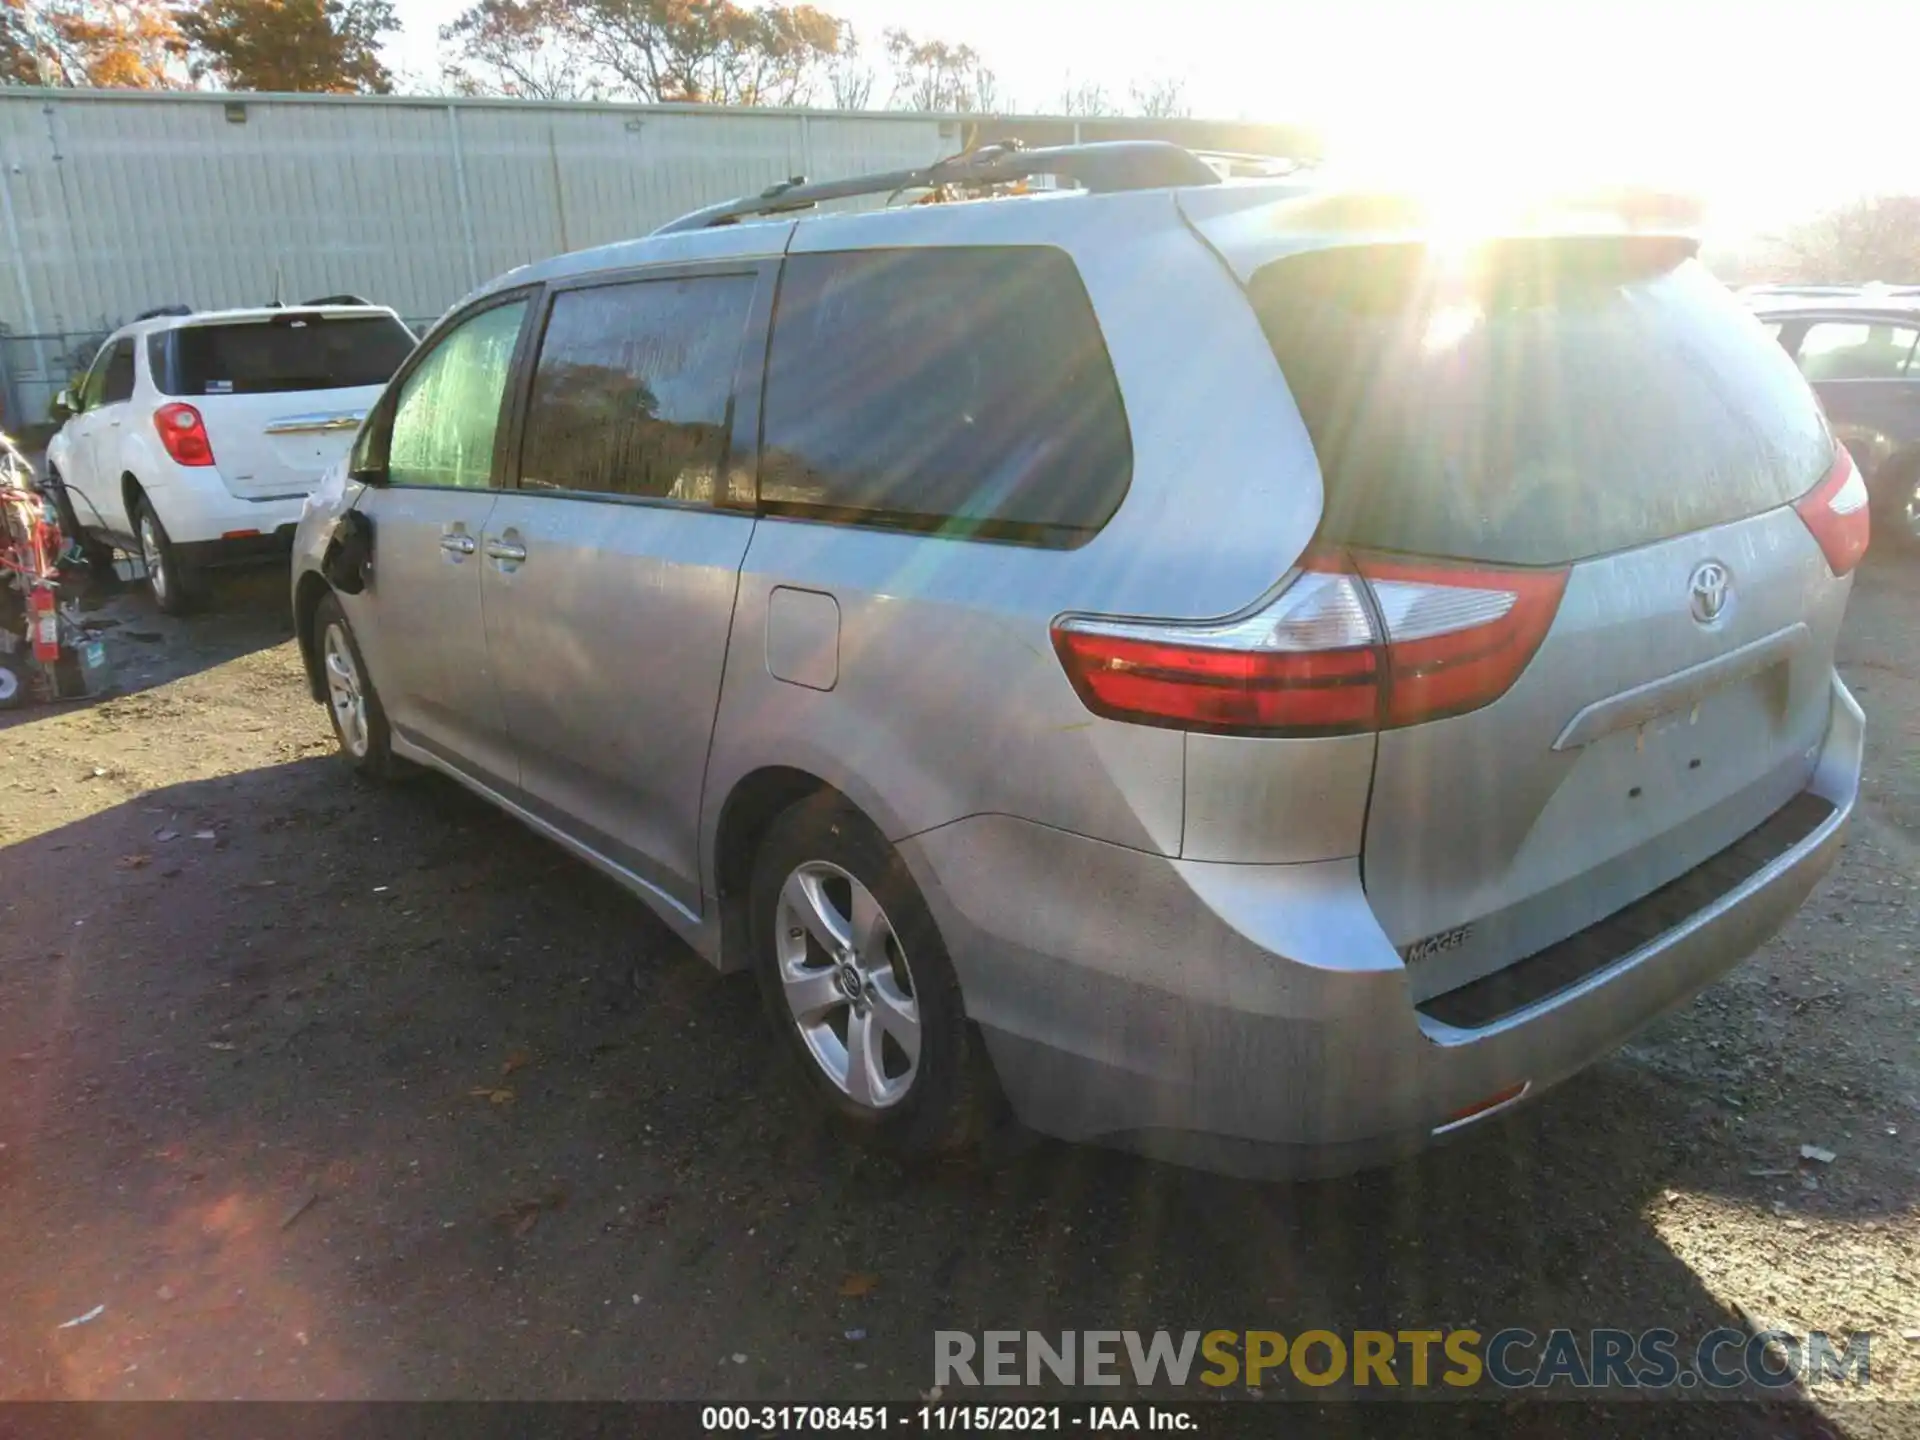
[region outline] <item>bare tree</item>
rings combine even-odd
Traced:
[[[808,4],[743,6],[731,0],[479,0],[441,33],[443,42],[455,50],[448,74],[470,93],[508,93],[554,98],[617,96],[645,102],[686,101],[719,104],[791,106],[807,103],[849,32],[844,22]]]
[[[586,58],[574,8],[560,0],[481,0],[439,31],[442,45],[453,49],[457,57],[444,63],[444,76],[459,94],[497,94],[544,100],[603,99],[605,86]]]
[[[864,58],[858,37],[849,23],[843,21],[838,52],[826,66],[828,91],[834,108],[844,110],[865,110],[871,106],[877,77],[874,67]]]
[[[1803,282],[1855,283],[1877,281],[1920,283],[1920,195],[1890,195],[1863,198],[1843,205],[1766,241],[1775,261],[1766,268],[1781,271],[1780,279]]]
[[[1185,118],[1192,113],[1186,97],[1184,82],[1176,77],[1161,77],[1156,79],[1137,80],[1130,86],[1129,95],[1131,113],[1148,118]]]
[[[1112,104],[1104,87],[1096,82],[1075,82],[1069,74],[1060,98],[1059,113],[1066,116],[1087,117],[1109,116],[1116,113],[1116,107]]]
[[[999,91],[997,77],[972,47],[937,40],[917,41],[904,29],[892,28],[884,32],[885,46],[894,75],[891,108],[929,112],[984,113],[998,109]]]

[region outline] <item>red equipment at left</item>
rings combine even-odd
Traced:
[[[57,526],[48,519],[45,502],[35,486],[31,466],[7,438],[0,435],[0,622],[7,634],[0,647],[0,705],[21,704],[35,689],[55,697],[85,692],[82,670],[98,658],[99,648],[88,636],[78,649],[72,642],[83,637],[79,619],[61,611],[59,561],[65,543]]]

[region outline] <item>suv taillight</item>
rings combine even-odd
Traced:
[[[202,417],[194,406],[182,403],[171,403],[160,407],[154,413],[154,423],[159,437],[171,458],[180,465],[194,467],[211,466],[215,461]]]
[[[1870,509],[1868,489],[1844,445],[1837,445],[1835,463],[1819,485],[1795,502],[1795,508],[1820,546],[1835,577],[1847,575],[1859,563],[1870,542]]]
[[[1070,618],[1053,626],[1053,642],[1074,688],[1091,711],[1112,719],[1207,732],[1275,736],[1335,735],[1417,724],[1480,708],[1507,692],[1549,629],[1564,589],[1566,573],[1328,553],[1313,553],[1270,604],[1240,620],[1201,625]]]

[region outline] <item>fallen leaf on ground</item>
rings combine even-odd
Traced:
[[[878,1286],[880,1276],[870,1272],[851,1272],[844,1277],[839,1286],[839,1295],[848,1298],[858,1298],[868,1296]]]
[[[495,1217],[495,1223],[505,1226],[516,1236],[524,1236],[537,1224],[541,1215],[548,1211],[557,1211],[565,1206],[567,1198],[565,1189],[557,1187],[543,1195],[515,1202]]]
[[[217,1051],[232,1051],[237,1048],[235,1042],[225,1041],[211,1041],[206,1045],[209,1049]]]
[[[151,862],[151,856],[144,854],[131,854],[120,857],[119,868],[130,870],[142,868]]]
[[[508,1054],[503,1063],[500,1072],[503,1077],[508,1076],[531,1063],[532,1058],[529,1052],[523,1049],[516,1049]]]
[[[283,1230],[287,1229],[313,1206],[319,1197],[318,1189],[310,1189],[289,1208],[280,1221],[279,1228]]]
[[[473,1088],[468,1092],[471,1097],[488,1099],[492,1104],[503,1105],[511,1102],[514,1098],[514,1091],[510,1088],[498,1088],[482,1086]]]
[[[179,832],[175,830],[164,829],[155,833],[154,839],[162,843],[174,840],[179,837]]]

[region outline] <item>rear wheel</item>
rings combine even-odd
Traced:
[[[848,1137],[908,1158],[958,1149],[978,1138],[986,1076],[944,945],[917,887],[897,855],[867,819],[838,797],[816,796],[791,808],[772,823],[757,857],[751,891],[755,967],[767,1013],[815,1098]]]
[[[49,477],[61,531],[78,547],[87,566],[97,579],[108,580],[115,578],[114,564],[117,554],[115,548],[90,534],[81,523],[71,495],[58,469],[49,467]]]
[[[1892,528],[1895,542],[1909,551],[1920,550],[1920,462],[1908,466],[1890,478],[1893,482],[1882,511]]]
[[[198,589],[198,576],[182,564],[166,530],[148,498],[141,494],[136,502],[134,520],[141,556],[147,575],[147,585],[156,605],[163,613],[176,616],[187,612]]]
[[[25,705],[31,697],[30,675],[27,668],[28,662],[20,651],[0,655],[0,711],[15,709]]]
[[[343,760],[357,773],[375,779],[388,779],[394,775],[396,762],[391,752],[389,727],[380,700],[368,675],[350,626],[336,596],[329,594],[320,601],[313,618],[314,649],[320,660],[329,715]]]

